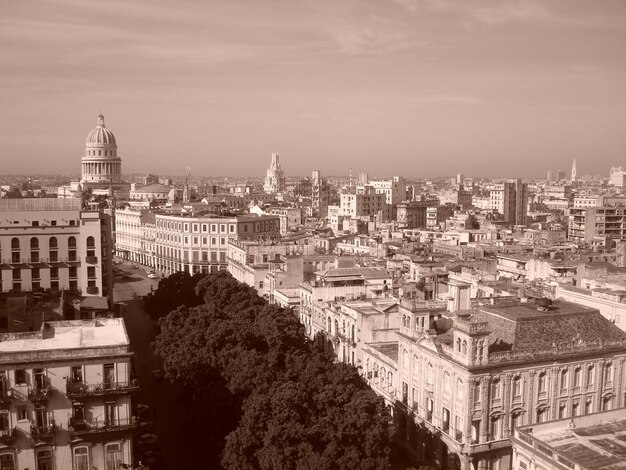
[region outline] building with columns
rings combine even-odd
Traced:
[[[605,318],[597,310],[562,301],[550,305],[512,300],[495,306],[489,298],[483,305],[474,300],[472,305],[451,314],[441,310],[429,308],[424,302],[402,303],[400,307],[401,323],[396,342],[372,343],[364,346],[365,376],[369,384],[390,403],[404,408],[416,424],[409,444],[418,457],[439,469],[488,470],[509,470],[512,456],[510,438],[517,427],[616,409],[626,410],[626,334]],[[464,287],[460,284],[450,291],[453,297]],[[386,377],[377,373],[384,366]]]
[[[118,148],[114,134],[105,126],[104,117],[101,113],[97,121],[97,126],[87,136],[84,155],[81,164],[81,184],[83,190],[91,189],[94,194],[113,195],[119,199],[129,199],[130,185],[122,180],[121,158],[117,154]]]

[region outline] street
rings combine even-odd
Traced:
[[[136,403],[141,403],[149,406],[153,413],[150,419],[154,425],[147,432],[156,434],[158,438],[157,452],[161,455],[163,464],[160,468],[168,469],[193,468],[202,468],[201,462],[189,462],[192,453],[188,450],[181,431],[185,425],[183,415],[178,408],[182,393],[178,387],[164,379],[154,379],[152,370],[162,369],[161,362],[152,352],[152,344],[156,334],[154,325],[149,316],[144,312],[141,297],[134,299],[133,294],[142,296],[150,292],[150,288],[157,289],[159,279],[149,279],[144,269],[133,269],[128,262],[117,266],[121,271],[115,277],[114,302],[124,304],[122,311],[132,350],[135,354],[134,373],[140,384],[141,389],[136,396]],[[141,459],[140,449],[134,448],[136,457]]]

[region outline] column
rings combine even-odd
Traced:
[[[605,369],[609,361],[600,360],[597,364],[597,382],[598,386],[597,393],[597,402],[596,411],[602,411],[602,398],[604,386],[605,373]],[[620,389],[619,393],[623,392]]]
[[[551,419],[556,419],[558,416],[558,407],[557,400],[560,386],[559,381],[560,369],[557,367],[553,367],[551,370],[551,375],[552,379],[551,388],[547,392],[551,394],[548,397],[548,405],[551,407],[550,412]]]
[[[624,382],[625,378],[624,376],[625,372],[624,368],[625,358],[621,357],[618,361],[618,366],[615,372],[616,376],[614,379],[616,382],[616,388],[615,386],[616,394],[616,399],[615,408],[620,408],[624,406],[624,392],[623,394],[624,386]]]
[[[531,424],[535,422],[533,410],[534,410],[534,378],[536,374],[536,370],[530,370],[529,372],[527,401],[528,405],[527,411],[528,417],[526,424]]]
[[[482,443],[489,441],[489,413],[490,405],[489,401],[491,377],[487,376],[482,378],[481,395],[481,405],[482,409],[481,418],[480,441]]]
[[[465,433],[465,442],[471,442],[472,430],[472,425],[473,411],[475,406],[475,402],[474,391],[476,383],[480,383],[480,379],[474,378],[470,378],[468,382],[469,390],[467,396],[467,402],[465,408],[465,417],[466,421],[464,435]]]
[[[509,425],[510,421],[510,411],[512,398],[511,397],[511,383],[512,373],[506,373],[504,378],[503,397],[504,412],[503,421],[504,419],[503,428],[503,435],[504,439],[509,437],[510,427]]]

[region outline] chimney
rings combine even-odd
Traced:
[[[55,337],[55,330],[51,323],[46,322],[42,322],[42,325],[40,331],[43,340],[44,339],[50,339]]]

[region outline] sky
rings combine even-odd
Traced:
[[[324,176],[366,172],[373,176],[423,177],[461,173],[470,176],[517,177],[545,176],[547,169],[569,169],[575,156],[579,174],[607,174],[611,165],[626,165],[626,2],[622,0],[457,0],[236,0],[36,0],[1,0],[0,11],[0,174],[79,172],[85,139],[101,111],[117,140],[124,173],[185,174],[188,165],[196,176],[263,176],[274,151],[279,153],[286,175],[306,175],[318,168]]]

